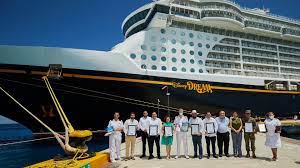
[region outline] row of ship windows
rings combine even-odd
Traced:
[[[153,55],[152,57],[151,55],[151,60],[154,61],[155,61],[157,60],[157,56]],[[147,58],[147,56],[143,54],[142,53],[141,58],[142,60],[146,60]],[[162,58],[161,56],[161,61],[165,62],[167,61],[167,57],[163,56]],[[133,53],[129,56],[133,59],[135,59],[137,57],[135,53],[134,55]],[[172,62],[176,63],[177,62],[177,58],[173,57],[172,59],[171,57]],[[184,58],[182,58],[181,61],[182,63],[186,63],[188,61]],[[193,64],[195,63],[195,60],[194,59],[190,59],[190,63]],[[200,60],[199,59],[198,64],[202,65],[204,63],[202,62],[204,61]]]
[[[160,41],[163,43],[166,43],[167,41],[167,39],[166,38],[162,38]],[[171,43],[175,45],[177,42],[174,38],[173,40],[172,38]],[[181,45],[185,45],[186,43],[186,42],[182,40],[179,42]],[[191,47],[195,46],[194,42],[190,42],[188,43]],[[203,45],[202,44],[202,43],[199,43],[197,44],[200,49]],[[152,40],[150,41],[154,42],[156,41],[154,37],[150,39]],[[210,46],[209,44],[208,44],[205,45],[209,50]],[[141,46],[143,47],[142,49],[144,48],[145,51],[147,49],[145,45]]]
[[[156,70],[159,68],[155,65],[152,65],[151,68],[152,70]],[[167,71],[167,67],[165,66],[161,66],[161,70],[166,71]],[[194,73],[196,72],[195,68],[190,68],[189,71],[193,73]],[[172,67],[171,70],[175,72],[178,71],[177,67]],[[141,67],[143,69],[147,69],[147,66],[144,64],[142,64]],[[182,72],[187,72],[187,69],[183,67],[181,69]],[[198,70],[199,73],[203,73],[203,70],[201,69]]]
[[[177,53],[177,49],[176,48],[172,48],[171,51],[173,54]],[[167,49],[165,47],[161,47],[161,52],[167,52]],[[152,46],[151,49],[151,51],[155,52],[156,50],[157,52],[157,48],[154,46]],[[143,50],[147,50],[147,46],[146,45],[142,45],[141,48]],[[179,52],[181,52],[181,54],[186,54],[186,50],[183,49]],[[192,50],[189,51],[190,55],[194,55],[195,52]],[[198,55],[201,56],[202,56],[202,52],[200,51],[198,51]],[[206,46],[209,50],[210,46],[209,44],[208,44]]]
[[[194,33],[188,33],[190,38],[193,39],[195,37]],[[186,33],[182,31],[181,33],[180,31],[180,36],[184,37],[186,34]],[[166,34],[166,30],[165,29],[161,29],[161,34]],[[200,34],[198,34],[197,37],[199,39],[203,39],[203,36]],[[176,31],[175,30],[171,30],[171,34],[174,35],[176,35]],[[213,40],[216,41],[219,39],[217,37],[213,37]],[[208,36],[206,36],[206,40],[210,40],[211,38]]]

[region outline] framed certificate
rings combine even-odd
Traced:
[[[173,136],[173,127],[171,126],[165,126],[164,129],[164,135],[168,137],[169,136]]]
[[[251,122],[247,122],[249,123],[245,123],[245,132],[248,133],[253,133],[254,132],[253,127],[253,123]]]
[[[149,128],[149,136],[157,136],[158,134],[158,125],[150,125]]]
[[[263,123],[262,123],[258,124],[258,126],[259,132],[263,133],[267,132],[266,125]]]
[[[215,133],[215,127],[214,123],[206,123],[206,132],[209,134],[211,134]]]
[[[188,132],[188,125],[189,127],[188,123],[182,123],[182,127],[181,125],[180,130],[182,132]]]
[[[191,127],[191,134],[194,135],[198,135],[200,133],[199,126],[200,128],[199,124],[192,124]]]
[[[136,125],[128,125],[128,130],[127,135],[130,136],[136,136]]]

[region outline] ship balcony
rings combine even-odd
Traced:
[[[268,33],[282,34],[281,31],[282,28],[279,26],[274,25],[267,23],[263,23],[254,21],[246,20],[245,23],[245,27],[248,28],[255,30],[262,30]]]
[[[300,35],[300,30],[296,30],[288,28],[283,28],[282,30],[282,34],[285,35],[297,36],[298,38]]]
[[[202,10],[201,14],[201,18],[202,20],[211,21],[209,20],[216,21],[224,21],[224,24],[228,24],[228,22],[235,24],[241,27],[244,27],[244,17],[239,14],[238,13],[231,10],[221,9],[215,8],[217,9],[210,8],[212,9],[206,9]]]

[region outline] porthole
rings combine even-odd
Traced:
[[[161,59],[164,63],[166,61],[166,57],[162,56],[164,57],[161,57]]]
[[[167,67],[166,69],[166,66],[163,66],[162,65],[161,70],[166,71]]]
[[[162,38],[161,41],[162,43],[166,43],[167,39],[166,41],[166,38]]]
[[[144,60],[148,59],[147,58],[147,56],[143,54],[142,56],[141,54],[141,59]]]
[[[141,49],[143,50],[147,50],[147,46],[145,45],[141,45]]]
[[[191,67],[190,72],[194,73],[196,71],[194,70],[196,69],[192,68]]]
[[[209,50],[210,46],[209,44],[208,44],[206,44],[206,48],[208,48]]]
[[[197,39],[202,39],[202,35],[200,34],[199,33],[197,37],[199,38]]]
[[[186,52],[183,48],[181,51],[181,54],[185,54]]]
[[[203,73],[203,70],[201,69],[199,69],[199,73]]]
[[[185,45],[185,41],[182,40],[180,43],[182,44],[180,45]]]
[[[154,61],[158,60],[156,59],[158,58],[154,55],[150,57],[152,58],[151,59]]]
[[[133,59],[137,58],[136,57],[136,54],[132,53],[131,55],[130,53],[130,57]]]
[[[162,47],[161,50],[162,52],[166,52],[166,48],[164,47]]]
[[[184,68],[181,68],[182,73],[183,72],[186,72],[186,68],[182,67]]]
[[[174,63],[178,61],[177,60],[174,56],[172,59],[172,63],[173,61]]]
[[[185,32],[181,32],[180,36],[181,34],[181,36],[185,36]]]
[[[186,59],[182,58],[181,61],[182,63],[186,63]]]
[[[204,61],[200,60],[198,61],[199,65],[202,65],[204,63],[202,62]]]
[[[202,48],[200,47],[202,47],[202,43],[198,43],[198,47]]]
[[[193,33],[189,33],[189,37],[192,38],[194,37]]]
[[[156,47],[154,46],[152,46],[151,49],[154,53],[156,51]]]
[[[161,29],[161,33],[164,34],[166,33],[166,30],[165,29]]]
[[[152,65],[151,69],[154,70],[158,69],[157,68],[157,66],[156,65]]]
[[[147,69],[147,66],[144,64],[142,64],[141,67],[143,69]]]
[[[194,55],[194,51],[192,49],[190,52],[190,55]]]
[[[177,68],[176,67],[172,67],[172,71],[177,71]]]
[[[172,44],[176,44],[176,40],[174,39],[172,39],[171,42]]]
[[[190,62],[192,64],[196,63],[195,62],[194,59],[191,59]]]
[[[198,55],[201,56],[204,54],[200,51],[198,51]]]
[[[189,43],[190,46],[194,46],[194,43],[192,42]]]
[[[171,51],[172,53],[176,53],[176,49],[174,48],[172,48]]]

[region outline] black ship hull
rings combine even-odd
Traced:
[[[64,69],[64,77],[59,80],[49,80],[64,110],[76,129],[91,129],[93,130],[104,129],[116,110],[120,112],[123,120],[128,118],[130,112],[136,112],[139,118],[144,110],[151,111],[159,111],[160,118],[167,114],[175,115],[176,109],[182,108],[188,111],[195,109],[200,113],[204,113],[208,111],[216,114],[221,110],[226,111],[228,115],[234,111],[241,113],[247,108],[251,108],[255,116],[264,116],[266,112],[273,111],[278,116],[290,116],[299,110],[300,104],[300,97],[299,93],[280,93],[264,90],[264,88],[244,85],[236,85],[220,83],[212,83],[205,81],[194,81],[127,74]],[[27,108],[58,132],[63,130],[60,120],[56,111],[54,111],[54,116],[49,116],[42,112],[41,105],[53,105],[49,94],[41,77],[46,74],[47,68],[37,67],[12,67],[7,67],[11,70],[5,69],[0,74],[0,85],[9,92]],[[11,100],[1,92],[0,97],[1,107],[0,114],[18,122],[29,128],[34,132],[44,131],[39,123],[27,114]],[[192,89],[189,84],[195,85]],[[169,92],[170,96],[165,95]]]

